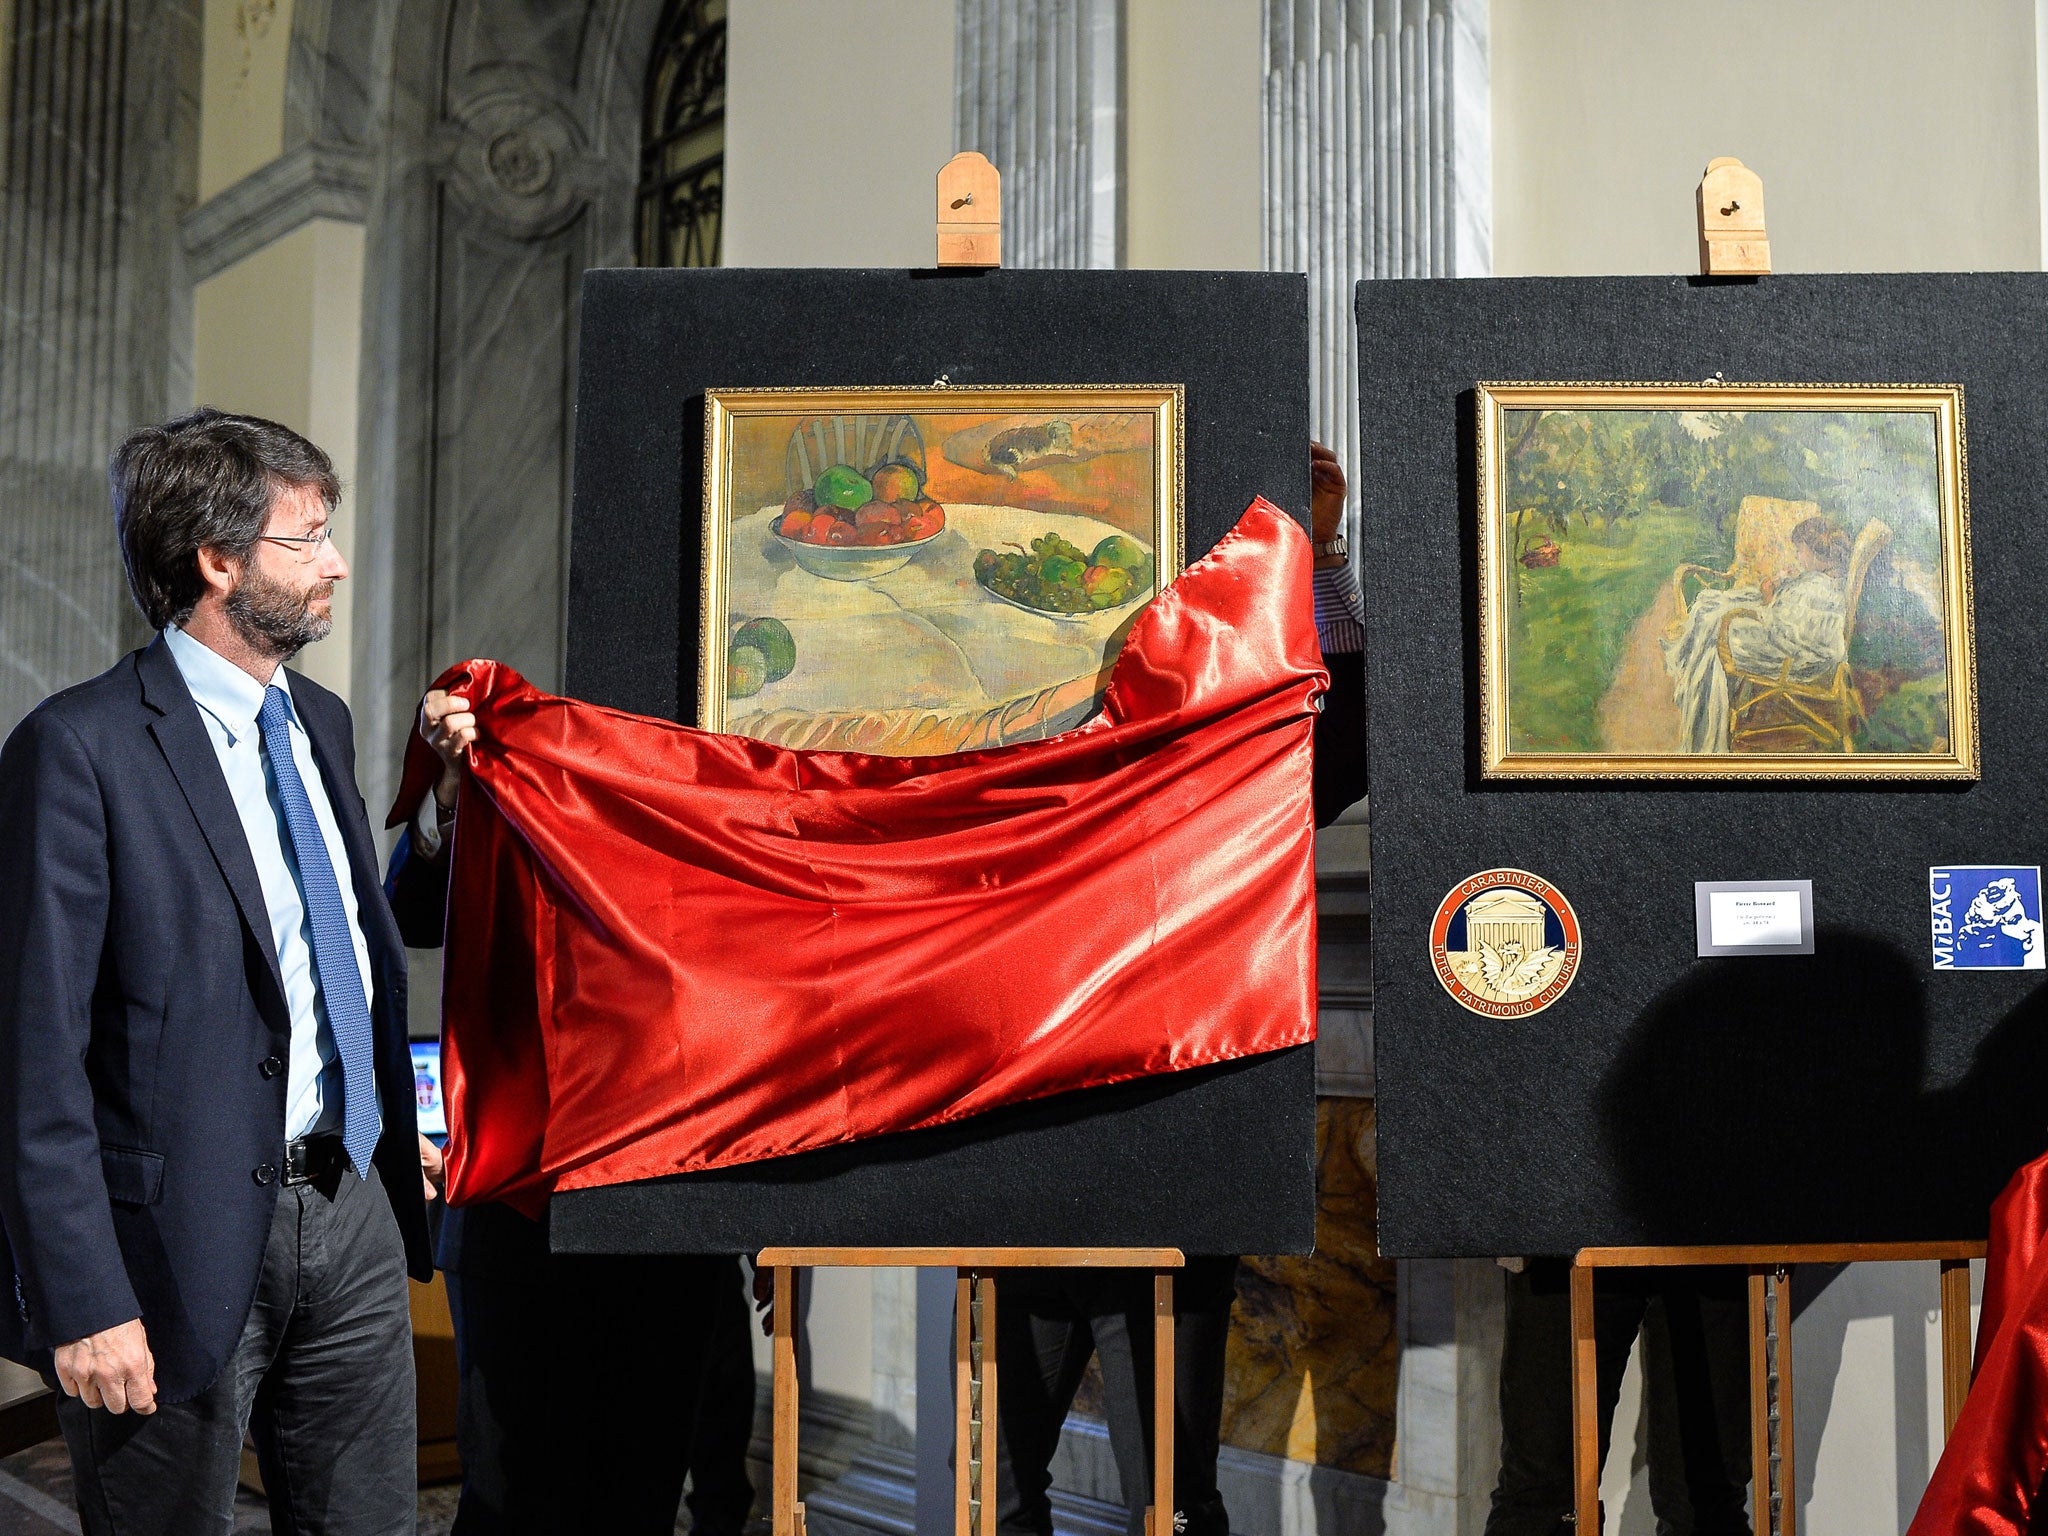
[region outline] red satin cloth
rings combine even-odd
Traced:
[[[548,696],[490,660],[455,666],[435,684],[470,698],[480,732],[454,835],[442,984],[450,1203],[497,1199],[536,1213],[551,1192],[726,1166],[944,1122],[1051,1094],[1265,1052],[1314,1039],[1316,991],[1311,762],[1313,712],[1327,683],[1312,622],[1310,551],[1296,523],[1260,499],[1221,543],[1143,610],[1116,661],[1099,716],[1053,739],[983,752],[919,759],[788,750]],[[439,765],[415,736],[393,824],[419,804]]]
[[[2048,1154],[2022,1167],[1994,1203],[1975,1357],[1975,1375],[1966,1401],[1907,1536],[2025,1536],[2034,1530],[2044,1478],[2048,1478],[2048,1247]]]

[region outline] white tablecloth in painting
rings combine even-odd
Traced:
[[[1121,637],[1143,602],[1077,618],[1058,618],[1026,611],[992,595],[974,580],[973,562],[981,548],[1003,551],[1054,531],[1087,553],[1117,528],[1092,518],[989,505],[947,505],[945,530],[899,570],[862,581],[837,581],[805,571],[772,532],[781,512],[771,508],[735,521],[729,533],[727,582],[728,631],[742,619],[771,615],[788,626],[797,648],[794,670],[750,698],[726,700],[726,730],[790,745],[898,752],[955,750],[1048,734],[1084,719],[1101,684],[1076,688],[1076,680],[1096,680],[1121,647]],[[1006,722],[997,718],[1005,705],[1022,711]],[[1032,699],[1047,700],[1044,709],[1023,708]]]

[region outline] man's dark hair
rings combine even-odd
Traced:
[[[131,433],[113,454],[109,472],[116,527],[131,593],[153,629],[187,620],[206,589],[195,558],[202,547],[245,561],[266,527],[274,497],[283,490],[309,486],[317,489],[331,515],[341,492],[329,456],[305,438],[279,423],[203,407],[185,416]]]

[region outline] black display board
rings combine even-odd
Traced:
[[[767,270],[593,271],[583,281],[566,691],[580,700],[687,720],[696,692],[704,391],[721,387],[1168,384],[1185,385],[1185,537],[1190,560],[1208,551],[1258,494],[1300,515],[1307,509],[1307,287],[1301,275],[1243,273]],[[551,1240],[558,1251],[736,1251],[771,1243],[1178,1245],[1191,1252],[1306,1252],[1314,1238],[1314,1048],[1300,1049],[1019,1106],[951,1126],[719,1171],[557,1196],[551,1208]]]
[[[2048,1145],[2048,1003],[2040,972],[1934,972],[1930,957],[1928,868],[1936,863],[2048,863],[2043,810],[2048,727],[2042,596],[2048,590],[2047,391],[2048,276],[1987,274],[1369,282],[1358,287],[1372,791],[1375,1037],[1381,1251],[1401,1256],[1565,1253],[1584,1245],[1935,1239],[1983,1236],[1989,1202],[2016,1165]],[[1960,384],[1964,386],[1983,777],[1976,785],[1502,784],[1478,779],[1475,386],[1479,381],[1699,381]],[[1454,1004],[1431,971],[1427,928],[1441,898],[1465,875],[1504,864],[1531,870],[1559,885],[1579,914],[1585,953],[1570,991],[1545,1013],[1514,1021],[1486,1020]],[[1818,952],[1811,958],[1695,958],[1694,880],[1812,878]]]

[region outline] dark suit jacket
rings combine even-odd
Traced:
[[[1323,658],[1331,680],[1314,728],[1313,800],[1315,824],[1323,827],[1367,794],[1365,657],[1363,651],[1329,653]]]
[[[279,1189],[291,1028],[257,869],[205,724],[161,638],[92,680],[52,697],[22,722],[0,752],[0,1283],[0,1355],[48,1369],[55,1346],[140,1316],[147,1329],[163,1400],[189,1400],[212,1382],[240,1335],[253,1295]],[[374,983],[373,1024],[383,1134],[374,1158],[401,1226],[413,1275],[431,1275],[407,1043],[405,951],[380,886],[371,828],[354,778],[352,720],[338,697],[294,673],[292,692],[346,845]]]

